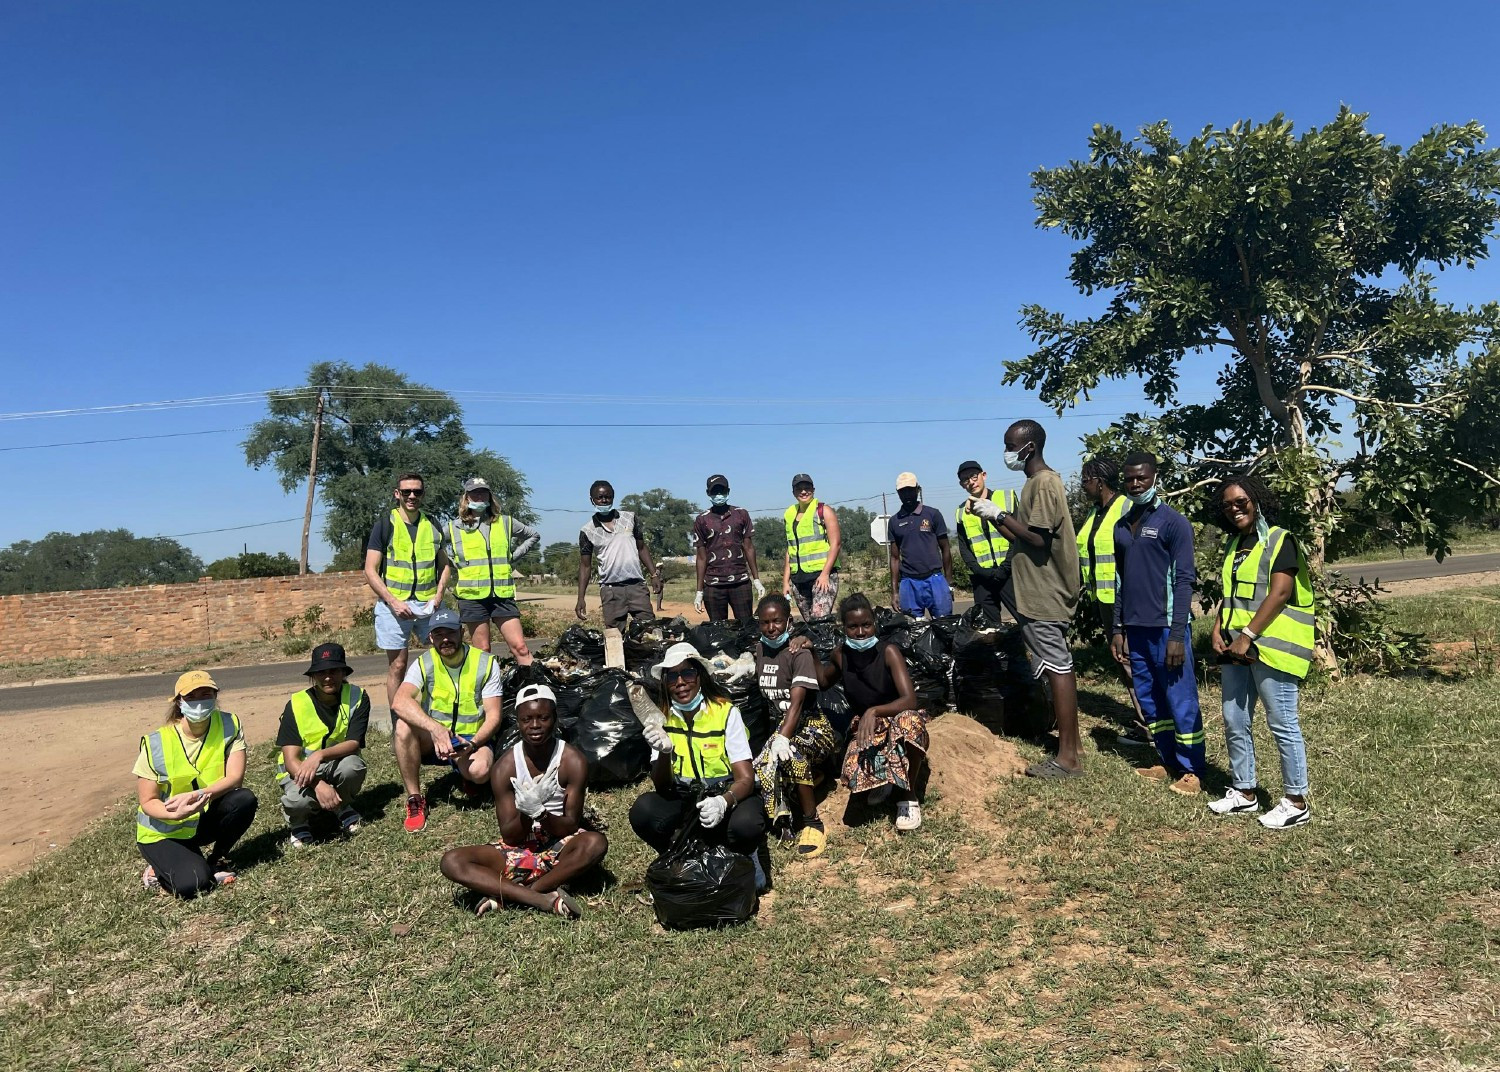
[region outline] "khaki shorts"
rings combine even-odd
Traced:
[[[619,584],[600,584],[601,608],[603,623],[606,628],[622,628],[629,617],[654,617],[650,593],[644,580]]]

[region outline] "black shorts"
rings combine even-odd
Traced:
[[[458,599],[458,603],[461,622],[465,624],[477,624],[492,620],[499,622],[520,618],[520,613],[514,598],[509,598],[493,596],[478,600]]]

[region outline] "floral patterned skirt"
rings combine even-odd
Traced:
[[[754,769],[768,817],[774,823],[791,817],[798,785],[813,785],[815,770],[836,753],[838,736],[824,714],[815,708],[812,712],[802,714],[802,726],[790,740],[793,758],[790,762],[772,763],[769,739],[754,762]]]
[[[870,744],[862,749],[853,730],[843,764],[842,777],[852,793],[862,793],[888,785],[900,790],[912,790],[911,767],[914,760],[925,757],[929,744],[926,716],[919,710],[909,710],[888,718],[879,719]]]

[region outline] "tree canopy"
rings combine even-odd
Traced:
[[[246,552],[239,555],[222,558],[209,564],[205,575],[217,580],[238,579],[298,575],[299,563],[285,552],[278,552],[273,555],[265,552]]]
[[[694,552],[688,536],[700,511],[692,502],[672,495],[666,488],[654,488],[641,493],[626,494],[620,502],[619,508],[636,514],[638,530],[643,536],[653,555],[658,557],[690,555]]]
[[[0,551],[0,595],[107,588],[196,581],[204,573],[202,559],[175,540],[163,537],[138,537],[124,529],[93,531],[77,534],[54,532],[37,541],[20,541]]]
[[[1296,135],[1288,119],[1207,129],[1183,143],[1164,121],[1145,127],[1134,141],[1108,126],[1094,127],[1087,159],[1033,173],[1038,224],[1079,241],[1067,274],[1078,291],[1105,300],[1099,315],[1075,320],[1033,304],[1022,309],[1023,323],[1038,349],[1006,366],[1005,381],[1024,383],[1061,413],[1108,379],[1138,378],[1161,416],[1130,415],[1087,440],[1088,453],[1134,445],[1152,448],[1167,461],[1178,489],[1210,486],[1229,472],[1253,468],[1267,472],[1319,564],[1326,538],[1339,524],[1339,489],[1355,489],[1372,508],[1407,519],[1433,553],[1445,554],[1457,507],[1500,485],[1496,475],[1496,360],[1487,353],[1500,308],[1459,306],[1438,300],[1434,271],[1475,267],[1500,219],[1500,160],[1477,123],[1434,127],[1405,150],[1366,128],[1367,116],[1345,109],[1329,125]],[[1188,366],[1216,375],[1219,396],[1208,404],[1181,405],[1179,382]]]
[[[413,382],[396,370],[373,363],[357,368],[345,363],[321,362],[310,367],[306,387],[270,394],[268,402],[269,416],[255,424],[243,445],[247,462],[258,469],[270,464],[287,493],[305,484],[310,461],[315,414],[320,390],[326,395],[316,487],[324,509],[323,533],[339,564],[359,563],[362,547],[377,516],[395,506],[390,494],[400,473],[421,472],[427,487],[422,509],[440,522],[454,515],[465,478],[484,476],[504,511],[530,524],[536,518],[526,501],[530,490],[521,474],[503,457],[487,450],[472,450],[458,404],[448,394]]]

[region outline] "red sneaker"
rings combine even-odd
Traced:
[[[427,822],[428,808],[425,796],[418,794],[407,797],[406,815],[404,826],[408,833],[417,833],[423,830]]]

